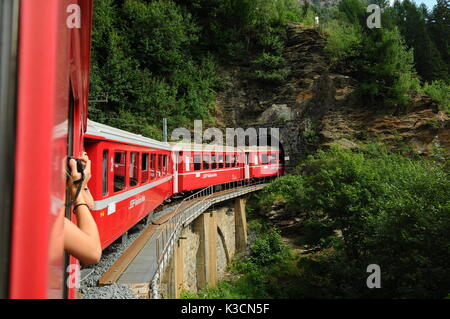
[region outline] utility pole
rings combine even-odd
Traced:
[[[163,118],[163,142],[167,142],[168,141],[167,130],[167,118]]]

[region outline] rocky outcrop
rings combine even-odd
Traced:
[[[389,114],[365,108],[342,108],[326,114],[321,121],[322,125],[320,134],[323,138],[323,146],[338,145],[350,148],[358,148],[358,142],[376,142],[388,145],[392,147],[399,147],[408,146],[415,152],[419,154],[428,155],[439,148],[450,149],[450,118],[449,114],[439,111],[438,107],[430,99],[421,97],[416,99],[408,110],[397,114]]]
[[[408,146],[417,153],[426,155],[441,147],[449,149],[450,145],[449,115],[438,110],[436,104],[426,97],[414,96],[407,110],[394,113],[389,110],[381,109],[376,105],[358,105],[353,93],[359,82],[345,74],[332,73],[329,68],[329,62],[325,52],[325,38],[318,30],[305,28],[297,24],[291,24],[287,31],[287,40],[284,57],[289,67],[289,75],[283,82],[276,85],[262,84],[245,76],[249,71],[248,66],[224,71],[225,89],[219,96],[217,103],[222,115],[220,120],[226,127],[273,127],[280,128],[281,140],[285,151],[290,160],[287,164],[288,169],[294,168],[298,162],[315,149],[335,145],[350,148],[356,148],[363,142],[380,142],[394,146]]]

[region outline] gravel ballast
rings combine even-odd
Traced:
[[[93,271],[85,279],[81,281],[78,291],[81,294],[80,299],[140,299],[133,292],[128,285],[116,284],[100,287],[98,285],[99,279],[140,235],[146,227],[145,227],[143,223],[139,223],[128,231],[128,237],[123,244],[120,238],[104,250],[100,262],[97,264],[85,268]],[[175,206],[171,206],[151,215],[153,219],[158,219],[171,212],[175,209]]]

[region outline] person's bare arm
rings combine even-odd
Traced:
[[[88,204],[90,210],[93,210],[94,208],[94,200],[89,190],[87,190],[83,189],[82,192],[83,196],[85,199],[86,204]]]
[[[92,174],[91,173],[91,162],[88,157],[86,152],[83,152],[83,157],[79,158],[85,163],[84,175],[85,173],[85,179],[83,183],[83,187],[82,191],[87,204],[88,204],[90,210],[94,210],[94,200],[88,188],[88,183],[91,178]]]
[[[64,225],[64,247],[67,252],[76,258],[80,260],[81,263],[88,265],[98,263],[101,257],[102,252],[101,247],[99,234],[97,226],[87,206],[83,205],[77,207],[75,213],[78,226],[74,224],[69,220],[65,218]],[[71,168],[72,176],[72,181],[81,178],[81,174],[77,173],[76,168],[76,161],[72,159],[69,164]],[[79,204],[86,204],[85,193],[81,191],[75,202],[75,207]],[[74,196],[76,194],[77,186],[70,182],[71,191]]]

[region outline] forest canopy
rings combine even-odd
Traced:
[[[191,127],[195,118],[213,124],[216,100],[223,83],[220,70],[232,66],[244,66],[250,69],[249,79],[265,85],[279,86],[290,75],[283,54],[286,41],[286,31],[289,23],[299,23],[306,27],[313,27],[315,16],[320,16],[320,30],[327,35],[327,51],[334,69],[348,68],[359,82],[358,95],[371,107],[407,106],[410,91],[415,90],[436,100],[442,109],[450,111],[450,88],[449,84],[450,56],[450,13],[449,0],[438,0],[433,9],[417,5],[409,0],[397,1],[390,7],[386,1],[374,1],[382,7],[382,29],[368,29],[366,23],[368,2],[361,0],[344,0],[331,7],[320,7],[306,2],[303,6],[294,0],[95,0],[93,19],[90,117],[103,123],[155,138],[161,138],[161,118],[169,117],[169,128]]]

